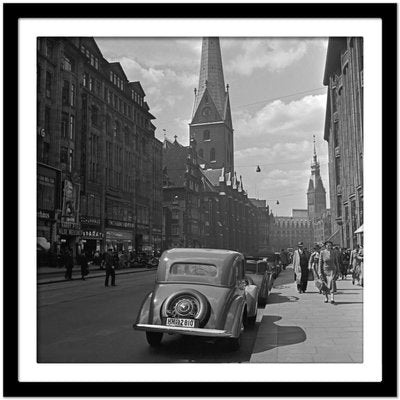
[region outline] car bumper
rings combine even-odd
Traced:
[[[210,329],[202,328],[197,328],[175,327],[162,325],[142,324],[134,324],[133,327],[134,329],[152,332],[172,333],[187,335],[213,337],[232,338],[233,336],[231,333],[225,330]]]

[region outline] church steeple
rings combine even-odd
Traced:
[[[225,98],[226,95],[221,53],[219,40],[218,36],[213,38],[203,38],[198,89],[195,100],[194,112],[193,115],[195,114],[202,98],[207,88],[207,90],[215,105],[222,119],[224,114]]]
[[[195,96],[192,116],[192,120],[190,124],[190,137],[195,138],[199,155],[207,162],[207,166],[214,169],[225,167],[225,171],[233,173],[234,169],[233,148],[233,131],[229,97],[229,85],[225,85],[219,37],[203,38],[200,66],[199,82],[197,90],[195,89]]]
[[[313,144],[314,150],[313,157],[313,161],[311,165],[311,176],[309,182],[307,193],[308,212],[310,220],[315,220],[321,217],[322,213],[326,211],[326,192],[320,174],[320,165],[317,156],[315,139],[315,135],[313,135]]]

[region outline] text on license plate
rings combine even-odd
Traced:
[[[188,327],[195,327],[195,320],[193,319],[173,318],[167,318],[166,321],[166,325],[169,326]]]

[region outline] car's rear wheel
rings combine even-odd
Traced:
[[[163,333],[159,332],[146,332],[146,337],[148,344],[152,347],[157,347],[161,344],[162,336],[163,338]]]

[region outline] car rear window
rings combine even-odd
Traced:
[[[166,275],[166,281],[173,282],[183,282],[204,283],[216,285],[220,285],[221,277],[221,272],[217,266],[213,264],[193,263],[178,262],[171,265]]]

